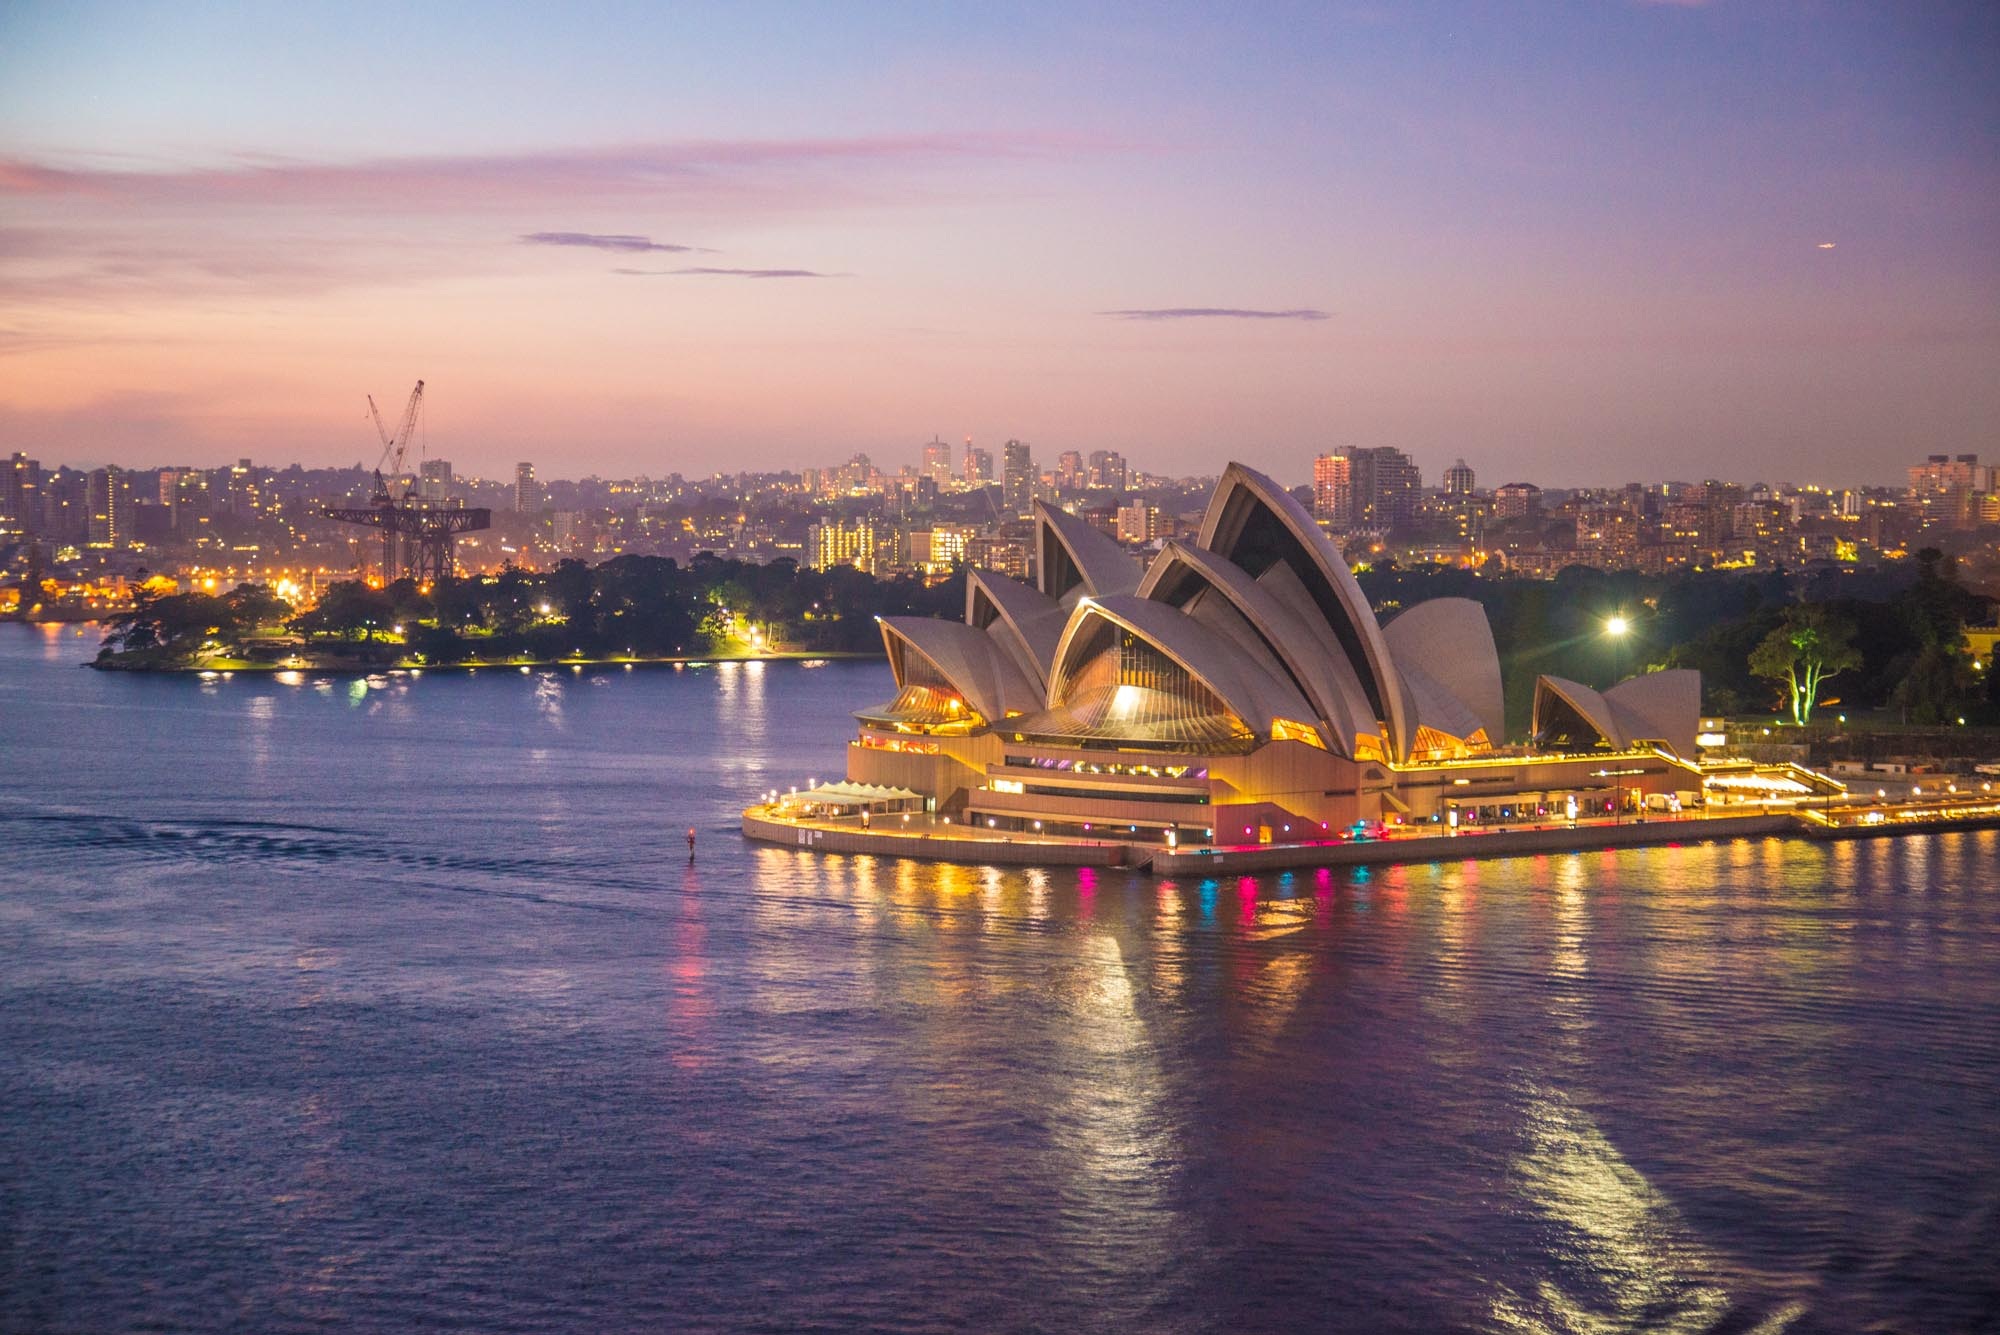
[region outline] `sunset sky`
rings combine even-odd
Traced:
[[[1031,440],[1039,456],[1110,447],[1150,470],[1210,474],[1237,457],[1300,481],[1316,452],[1391,444],[1414,453],[1430,481],[1460,455],[1490,484],[1521,477],[1557,485],[1700,477],[1888,483],[1925,453],[2000,450],[2000,5],[1713,3],[893,6],[92,5],[0,5],[0,448],[65,463],[375,462],[363,394],[397,404],[424,377],[428,452],[490,476],[528,458],[547,477],[802,467],[865,451],[894,466],[930,437]]]

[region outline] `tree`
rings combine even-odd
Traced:
[[[342,581],[327,586],[314,610],[293,618],[290,625],[310,643],[316,635],[326,634],[342,638],[372,640],[375,632],[387,628],[394,621],[394,607],[388,594],[371,588],[359,581]]]
[[[1827,678],[1861,665],[1861,657],[1854,644],[1855,627],[1851,622],[1820,605],[1796,605],[1786,610],[1784,618],[1753,650],[1748,661],[1754,675],[1778,680],[1786,684],[1793,721],[1801,726],[1808,722],[1819,697],[1819,688]]]
[[[183,658],[201,651],[203,645],[232,643],[248,633],[281,621],[290,611],[289,605],[263,585],[243,584],[222,596],[196,592],[163,596],[142,596],[135,608],[111,618],[102,654],[156,650]]]
[[[1964,685],[1964,665],[1960,655],[1945,643],[1933,642],[1925,646],[1913,661],[1892,695],[1892,703],[1901,708],[1909,722],[1924,725],[1940,725],[1953,716]]]

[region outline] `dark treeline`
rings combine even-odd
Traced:
[[[684,565],[666,557],[622,556],[595,566],[571,560],[546,573],[518,570],[443,582],[427,594],[407,580],[378,590],[356,581],[329,586],[314,609],[297,615],[267,590],[247,585],[227,595],[183,594],[149,600],[113,621],[100,661],[133,666],[184,666],[206,652],[256,654],[258,639],[289,629],[317,650],[372,663],[409,657],[439,665],[474,659],[705,655],[742,651],[753,644],[812,652],[879,652],[876,615],[959,616],[965,603],[962,575],[930,588],[913,579],[878,579],[847,566],[812,572],[789,559],[754,565],[702,554]],[[1359,573],[1363,589],[1385,619],[1427,598],[1462,595],[1485,606],[1505,674],[1510,734],[1526,733],[1534,677],[1548,672],[1599,686],[1651,666],[1700,669],[1707,712],[1738,715],[1783,709],[1786,686],[1751,669],[1758,648],[1809,601],[1851,638],[1853,664],[1826,680],[1820,703],[1846,710],[1896,710],[1911,723],[2000,720],[2000,691],[1993,672],[1977,672],[1963,646],[1963,627],[1990,620],[1992,601],[1963,589],[1947,559],[1928,549],[1901,570],[1811,579],[1778,572],[1686,572],[1657,578],[1574,566],[1552,580],[1496,579],[1452,568],[1376,565]],[[1614,613],[1629,618],[1630,633],[1614,639],[1604,627]]]
[[[822,652],[873,652],[881,647],[876,615],[957,616],[963,611],[963,577],[929,587],[914,579],[878,579],[847,566],[812,572],[787,559],[761,565],[701,555],[684,565],[669,558],[629,554],[594,566],[571,560],[546,573],[509,568],[497,575],[448,580],[426,592],[407,579],[378,590],[356,580],[326,587],[314,609],[296,615],[262,589],[251,585],[225,596],[187,594],[149,600],[113,621],[101,659],[170,665],[216,647],[254,650],[256,630],[287,629],[303,637],[309,647],[367,661],[389,662],[406,656],[437,664],[525,655],[533,658],[703,655],[743,649],[754,629],[771,647]],[[245,617],[238,605],[254,607],[262,616]]]
[[[1926,549],[1905,570],[1810,579],[1777,571],[1695,571],[1657,577],[1572,566],[1552,580],[1495,579],[1452,568],[1376,566],[1357,575],[1384,620],[1426,598],[1457,595],[1479,601],[1487,611],[1503,666],[1510,733],[1526,732],[1535,675],[1549,672],[1602,688],[1618,677],[1648,668],[1689,667],[1703,673],[1704,709],[1715,714],[1778,713],[1785,701],[1782,683],[1753,674],[1749,660],[1760,643],[1805,599],[1851,624],[1861,664],[1827,681],[1823,701],[1852,710],[1899,709],[1913,722],[1932,723],[1958,716],[2000,723],[2000,703],[1990,673],[1976,672],[1963,646],[1963,628],[1990,620],[1992,601],[1960,586],[1948,558]],[[1621,640],[1606,634],[1605,623],[1613,614],[1628,617],[1631,630]]]

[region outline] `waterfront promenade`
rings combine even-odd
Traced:
[[[759,804],[743,811],[742,829],[747,838],[824,853],[855,854],[1012,866],[1126,866],[1160,875],[1261,872],[1316,867],[1388,865],[1705,842],[1745,837],[1782,836],[1821,840],[1881,837],[2000,826],[2000,802],[1983,795],[1967,802],[1870,802],[1828,807],[1736,806],[1711,814],[1649,815],[1644,818],[1510,825],[1434,833],[1431,827],[1393,827],[1380,837],[1266,843],[1164,846],[1150,842],[1071,839],[984,829],[928,815],[889,816],[864,824],[858,816],[804,817],[782,812],[777,804]]]

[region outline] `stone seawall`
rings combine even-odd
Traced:
[[[2000,827],[2000,816],[1976,816],[1972,817],[1942,817],[1924,820],[1890,821],[1872,825],[1825,826],[1805,823],[1800,831],[1805,837],[1820,841],[1835,841],[1976,830]]]
[[[746,837],[772,844],[823,853],[864,854],[977,864],[1032,866],[1133,866],[1134,855],[1144,852],[1134,846],[1115,843],[1066,843],[994,838],[975,838],[927,833],[915,834],[775,821],[744,812],[741,828]]]
[[[1194,851],[1151,850],[1150,867],[1156,875],[1191,875],[1458,860],[1711,841],[1729,838],[1799,834],[1799,822],[1787,813],[1746,816],[1486,833],[1307,846],[1268,846]]]
[[[1171,851],[1154,845],[1068,842],[867,830],[766,819],[751,810],[742,815],[743,834],[762,842],[825,853],[862,854],[981,864],[1032,866],[1128,866],[1162,875],[1195,875],[1503,857],[1802,833],[1799,821],[1788,813],[1692,820],[1639,822],[1624,825],[1515,831],[1332,844],[1286,845]]]

